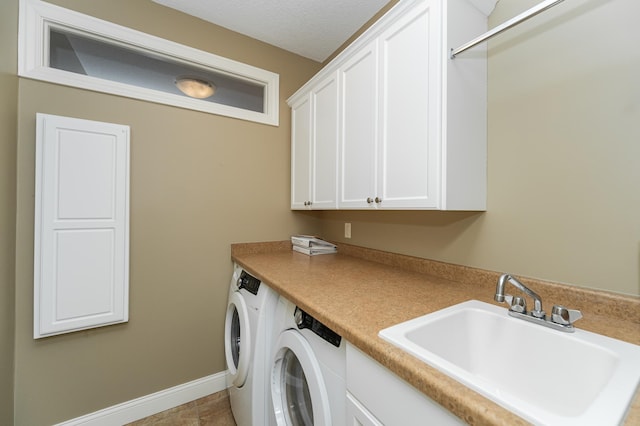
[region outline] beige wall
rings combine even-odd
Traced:
[[[593,0],[586,2],[566,2],[497,37],[490,43],[489,70],[489,139],[488,211],[484,213],[452,212],[327,212],[322,215],[324,236],[343,242],[343,222],[352,222],[352,243],[422,257],[633,295],[640,294],[640,52],[638,47],[640,4],[637,0]],[[501,0],[490,18],[490,25],[494,26],[536,4],[538,0]]]
[[[231,269],[230,244],[234,242],[287,239],[291,233],[317,231],[319,222],[311,215],[293,214],[289,209],[290,114],[284,100],[318,70],[318,64],[160,6],[149,1],[103,0],[80,2],[68,0],[54,2],[98,17],[280,73],[280,127],[275,127],[45,83],[21,79],[19,95],[19,138],[17,171],[16,366],[15,371],[16,425],[35,426],[59,422],[225,370],[223,328]],[[131,151],[130,322],[125,324],[37,340],[32,340],[33,314],[33,225],[35,112],[40,112],[131,125]]]
[[[353,222],[353,244],[523,275],[639,295],[640,233],[640,143],[640,54],[631,41],[640,39],[640,31],[632,20],[640,11],[635,0],[567,2],[492,41],[489,64],[489,210],[484,213],[456,212],[289,212],[289,112],[284,100],[318,70],[317,64],[149,2],[56,0],[52,2],[172,40],[278,72],[281,78],[281,124],[279,128],[22,79],[19,92],[17,167],[15,374],[16,425],[43,425],[61,421],[224,370],[222,326],[230,273],[229,244],[233,242],[286,239],[293,232],[322,231],[325,237],[342,241],[343,222]],[[34,113],[41,112],[127,124],[132,127],[130,323],[34,341],[32,335]],[[13,279],[12,233],[6,241],[4,231],[12,227],[14,212],[14,183],[15,129],[15,78],[3,68],[16,62],[2,62],[0,114],[0,170],[4,172],[0,183],[2,240],[0,258],[3,283]],[[5,350],[0,355],[0,425],[11,410],[11,389],[3,379],[12,375],[5,365],[13,356]],[[491,19],[492,26],[534,4],[537,0],[501,0]],[[11,321],[13,287],[0,287],[0,311]],[[2,27],[15,16],[16,1],[1,3]],[[0,330],[0,345],[11,345],[13,332],[10,327]],[[15,43],[2,38],[1,53],[11,52]]]
[[[15,159],[16,155],[16,128],[17,122],[16,109],[18,89],[16,48],[17,44],[17,2],[11,1],[0,2],[0,203],[0,425],[10,425],[13,421],[14,328],[15,272],[15,233],[16,195],[15,189],[16,177]]]

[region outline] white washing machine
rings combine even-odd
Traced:
[[[228,387],[232,412],[238,426],[261,426],[268,423],[270,405],[269,392],[270,356],[274,338],[273,329],[274,312],[278,302],[278,294],[259,280],[246,272],[236,264],[230,285],[228,303],[225,321],[225,354],[229,377]]]
[[[274,345],[271,366],[271,403],[270,424],[278,426],[342,426],[346,424],[346,381],[346,342],[337,334],[286,299],[281,296],[278,301],[278,306],[274,325],[279,332]]]

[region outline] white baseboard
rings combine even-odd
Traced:
[[[103,409],[99,411],[60,423],[54,426],[107,426],[122,425],[146,417],[223,390],[227,388],[227,370],[215,374],[145,396]]]

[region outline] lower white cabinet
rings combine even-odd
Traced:
[[[346,406],[347,418],[347,425],[354,426],[383,426],[383,424],[378,421],[372,413],[368,410],[351,394],[347,391],[347,402]]]
[[[395,375],[390,371],[352,345],[348,343],[346,349],[347,359],[346,363],[347,379],[347,424],[355,426],[363,425],[370,426],[414,426],[433,425],[444,426],[465,425],[463,421]]]

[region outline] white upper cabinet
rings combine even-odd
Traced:
[[[376,190],[376,177],[377,173],[376,152],[378,133],[378,71],[377,42],[373,41],[350,57],[338,71],[341,78],[341,96],[340,107],[342,124],[341,128],[339,164],[339,186],[338,195],[340,208],[361,208],[371,204],[372,197]]]
[[[313,137],[313,150],[311,154],[312,164],[311,187],[311,195],[312,207],[320,209],[335,209],[337,205],[337,197],[336,192],[337,184],[338,118],[338,111],[336,107],[338,103],[338,82],[336,73],[326,79],[312,92],[313,106],[313,119],[315,126],[312,133]]]
[[[378,184],[374,199],[378,198],[378,206],[384,208],[439,208],[439,181],[440,125],[439,114],[440,84],[440,70],[438,56],[431,53],[439,50],[440,38],[439,12],[436,2],[420,4],[395,22],[379,36],[380,66],[380,125],[378,151]]]
[[[413,0],[400,2],[299,90],[288,101],[293,110],[292,173],[292,208],[309,208],[309,204],[300,207],[294,182],[308,180],[303,175],[319,177],[314,159],[320,145],[337,145],[337,209],[397,209],[486,210],[486,103],[486,47],[477,47],[474,53],[453,59],[449,58],[450,47],[463,43],[485,31],[487,26],[486,11],[493,9],[484,3],[490,0]],[[338,101],[334,105],[338,116],[336,140],[326,137],[330,133],[313,112],[309,116],[308,135],[298,131],[297,107],[323,85],[328,75],[334,76],[337,71]],[[302,137],[316,144],[310,151],[306,171],[297,163],[295,150]],[[311,208],[335,208],[335,205],[311,204]],[[324,163],[333,178],[333,168]]]
[[[292,133],[291,156],[291,172],[292,176],[291,187],[291,209],[297,209],[306,208],[310,206],[311,196],[311,156],[312,149],[311,145],[312,139],[311,130],[311,107],[310,94],[291,105],[292,113]]]
[[[337,171],[338,127],[338,88],[337,73],[332,73],[292,106],[292,168],[291,209],[337,209]]]

